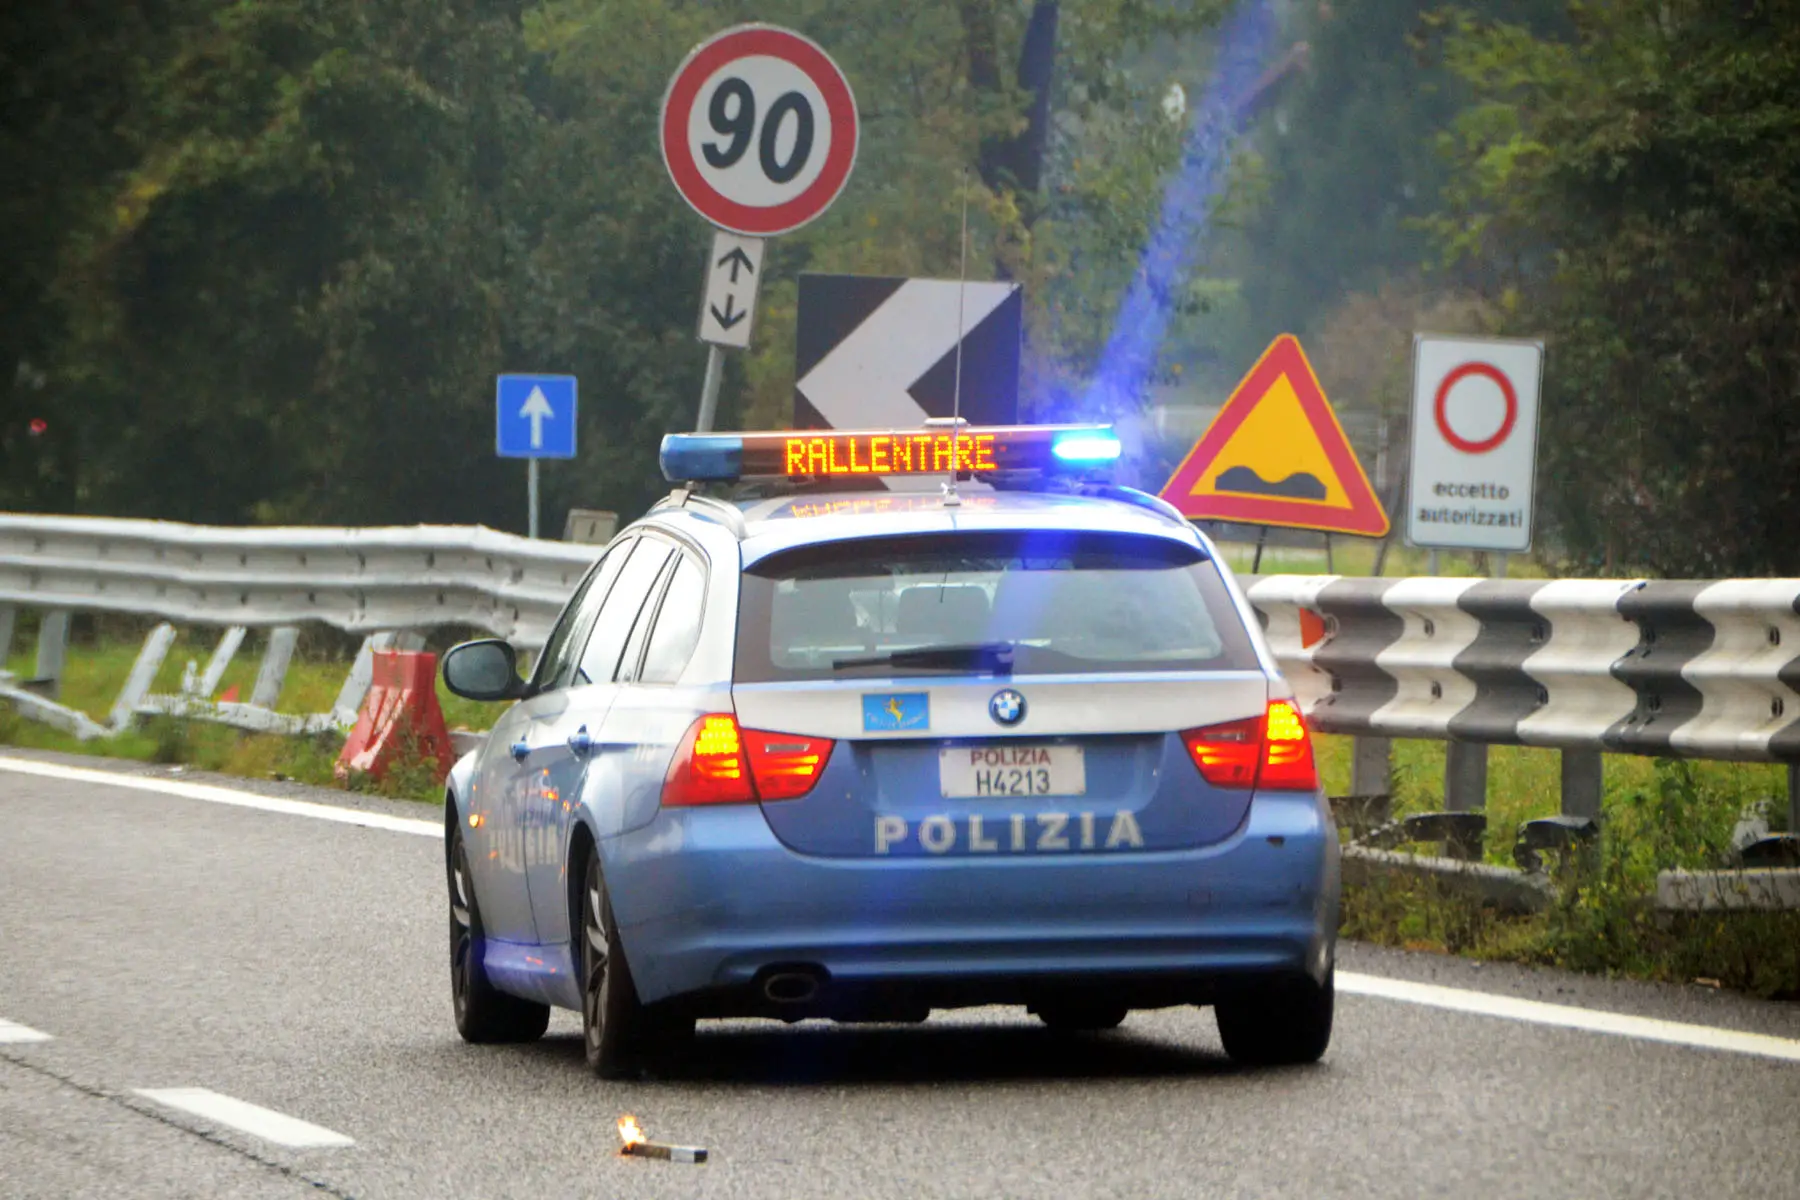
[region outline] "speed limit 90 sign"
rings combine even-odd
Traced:
[[[849,84],[835,63],[815,43],[792,31],[765,25],[748,25],[726,30],[696,48],[675,73],[664,100],[660,123],[663,158],[676,188],[698,213],[716,226],[745,236],[764,237],[792,231],[819,216],[841,191],[854,165],[858,136],[857,110]]]

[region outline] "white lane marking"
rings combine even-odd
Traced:
[[[5,1019],[0,1018],[0,1044],[14,1044],[33,1043],[53,1040],[52,1035]]]
[[[397,817],[380,813],[260,795],[214,785],[96,770],[0,756],[0,770],[80,783],[165,794],[188,799],[442,839],[443,831],[440,822]]]
[[[192,1114],[213,1123],[226,1126],[270,1142],[293,1148],[340,1147],[354,1145],[354,1139],[294,1117],[202,1088],[173,1088],[169,1089],[134,1089],[136,1094],[154,1102]]]
[[[1523,999],[1475,991],[1338,971],[1335,985],[1340,991],[1479,1015],[1699,1048],[1725,1051],[1800,1062],[1800,1040]]]

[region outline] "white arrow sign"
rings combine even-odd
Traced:
[[[747,238],[720,231],[714,236],[700,313],[698,334],[699,340],[718,345],[747,349],[750,340],[765,241],[757,238]]]
[[[518,415],[529,420],[531,425],[530,444],[533,449],[540,449],[543,445],[543,420],[554,419],[554,410],[540,387],[534,386],[520,410]]]
[[[834,428],[920,428],[930,416],[910,393],[911,387],[1013,294],[1015,284],[909,279],[797,382],[797,389]]]

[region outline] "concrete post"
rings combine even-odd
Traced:
[[[1561,787],[1561,812],[1566,816],[1585,817],[1598,821],[1601,816],[1603,792],[1603,757],[1600,751],[1564,749],[1560,755]]]
[[[1488,749],[1487,744],[1450,741],[1446,746],[1445,779],[1444,790],[1446,811],[1457,812],[1482,811],[1485,807],[1487,781]]]
[[[65,663],[71,614],[65,610],[54,610],[43,614],[40,627],[34,679],[40,683],[39,690],[51,700],[60,699],[60,685]]]

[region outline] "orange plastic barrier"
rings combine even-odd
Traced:
[[[437,659],[433,653],[413,651],[379,651],[374,654],[372,682],[354,726],[347,739],[334,772],[341,781],[358,773],[380,781],[397,762],[434,761],[436,776],[441,782],[456,759],[435,689]]]

